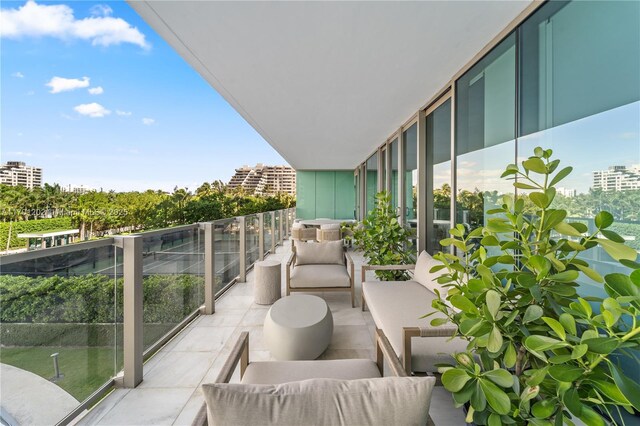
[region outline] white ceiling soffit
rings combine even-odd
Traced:
[[[329,2],[247,2],[130,0],[129,4],[195,69],[296,169],[353,169],[448,82],[450,78],[528,6],[528,1]]]

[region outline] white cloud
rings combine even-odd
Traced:
[[[111,114],[111,111],[107,109],[103,106],[97,103],[91,103],[87,104],[82,104],[73,108],[79,114],[93,118],[101,118],[107,115]]]
[[[47,83],[45,85],[51,88],[50,93],[54,94],[57,93],[88,87],[90,83],[90,78],[85,76],[81,79],[71,79],[60,77],[55,76]]]
[[[112,15],[113,11],[113,10],[110,6],[103,4],[98,4],[93,6],[90,10],[91,15],[94,16],[108,16]]]
[[[15,39],[26,37],[52,37],[64,40],[78,39],[91,41],[93,46],[107,46],[128,43],[134,44],[146,49],[150,47],[142,33],[123,19],[109,16],[112,12],[110,6],[98,5],[92,8],[93,17],[76,19],[72,8],[66,5],[55,5],[39,4],[32,0],[28,0],[23,6],[16,9],[4,8],[0,10],[0,36]]]
[[[151,118],[142,118],[142,121],[144,125],[150,126],[154,124],[155,123],[155,119]]]
[[[116,110],[116,114],[119,116],[131,116],[132,114],[131,112],[119,110]]]
[[[96,86],[98,87],[89,88],[88,90],[89,94],[94,95],[99,95],[103,93],[104,93],[104,89],[100,86]]]
[[[23,78],[25,77],[23,73],[18,71],[19,72],[16,72],[10,75],[13,77],[19,78]]]

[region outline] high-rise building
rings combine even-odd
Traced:
[[[230,188],[243,187],[247,192],[261,195],[273,195],[277,193],[287,193],[295,196],[296,182],[296,172],[291,166],[267,166],[259,163],[254,167],[245,165],[237,169],[235,174],[228,183]]]
[[[620,191],[640,189],[640,169],[636,168],[628,168],[625,166],[611,166],[606,170],[593,172],[593,189],[599,189],[603,191]]]
[[[15,161],[9,161],[0,166],[0,183],[11,186],[16,186],[20,185],[31,189],[42,186],[42,169],[34,166],[28,166],[25,162]]]

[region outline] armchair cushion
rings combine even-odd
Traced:
[[[253,362],[249,364],[240,383],[247,384],[277,384],[314,378],[320,378],[350,380],[368,378],[381,377],[377,364],[373,360],[363,359],[342,359],[338,360],[300,361],[279,361]]]
[[[441,264],[425,251],[422,251],[417,260],[414,273],[414,279],[419,283],[429,290],[434,293],[436,289],[440,292],[442,296],[446,295],[446,289],[443,289],[437,281],[437,279],[441,274],[441,272],[435,272],[433,273],[429,272],[432,267]]]
[[[344,265],[344,251],[342,241],[332,241],[319,244],[301,243],[296,242],[295,246],[296,254],[296,265],[331,264]]]
[[[327,425],[361,425],[365,424],[398,425],[423,425],[427,423],[431,395],[435,381],[434,377],[388,377],[380,378],[353,380],[314,379],[275,385],[220,384],[206,384],[202,386],[207,408],[209,425],[245,424],[290,425],[308,424]]]
[[[345,265],[325,264],[320,265],[314,264],[309,265],[305,264],[296,266],[292,271],[290,278],[290,288],[308,288],[315,287],[319,288],[328,287],[350,287],[351,283],[350,278]],[[315,245],[327,245],[333,243],[312,244]]]

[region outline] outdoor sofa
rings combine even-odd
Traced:
[[[431,395],[435,382],[433,377],[408,377],[386,338],[381,332],[376,333],[376,361],[368,359],[345,359],[337,360],[249,362],[249,332],[242,332],[221,370],[215,383],[202,385],[205,400],[192,424],[198,426],[231,424],[289,425],[358,425],[407,424],[434,425],[429,413]],[[228,384],[239,362],[241,380],[239,384]],[[392,377],[383,377],[385,360]]]
[[[451,363],[453,353],[466,351],[467,342],[459,337],[451,338],[457,329],[453,326],[447,325],[435,327],[429,324],[433,318],[444,317],[440,313],[424,318],[419,318],[433,310],[431,302],[438,297],[433,290],[438,289],[441,295],[446,295],[447,290],[439,285],[436,280],[440,273],[429,273],[430,269],[439,263],[423,250],[415,265],[362,265],[362,309],[365,310],[365,303],[370,311],[377,329],[381,330],[388,339],[395,352],[400,358],[407,373],[437,373],[436,363]],[[367,270],[414,270],[413,280],[403,281],[366,281],[365,276]]]

